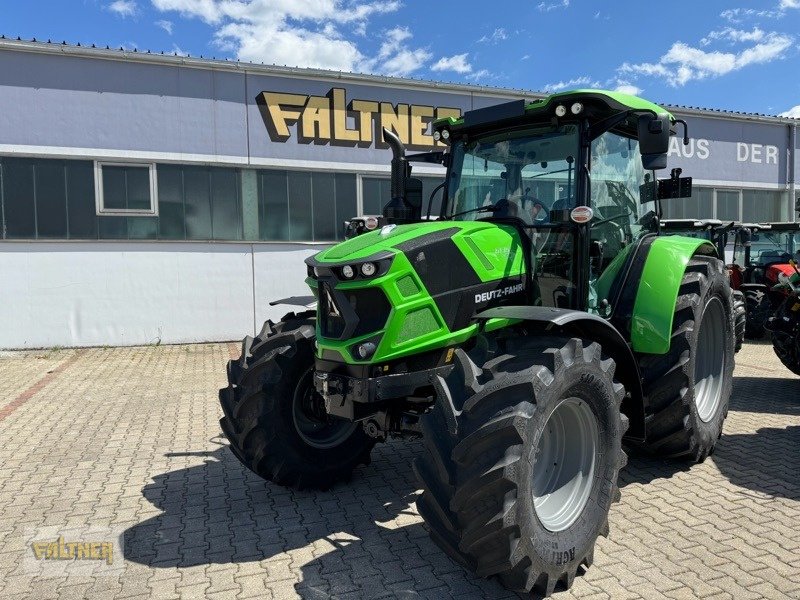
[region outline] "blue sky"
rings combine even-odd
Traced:
[[[664,103],[769,113],[785,113],[800,118],[800,0],[674,0],[668,3],[619,0],[612,3],[584,0],[467,0],[435,3],[416,0],[35,0],[14,2],[0,3],[0,32],[7,36],[175,52],[295,66],[305,66],[545,91],[581,87],[600,87],[630,91]]]

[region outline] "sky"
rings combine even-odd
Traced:
[[[637,94],[660,103],[784,115],[800,118],[800,0],[673,0],[667,3],[625,0],[606,2],[583,0],[469,0],[436,2],[416,0],[30,0],[24,2],[0,1],[0,34],[10,37],[167,52],[291,66],[310,67],[547,92],[590,87],[617,90]]]

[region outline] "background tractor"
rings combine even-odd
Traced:
[[[761,224],[742,224],[737,227],[731,276],[732,286],[744,293],[747,304],[747,325],[746,336],[755,340],[764,337],[769,319],[785,300],[790,292],[783,286],[775,288],[780,282],[780,274],[790,277],[796,272],[790,261],[800,260],[800,223],[763,223]]]
[[[223,430],[235,455],[257,475],[283,485],[324,488],[349,477],[358,464],[367,463],[373,445],[389,436],[422,436],[426,451],[414,464],[423,492],[416,504],[435,541],[455,560],[483,576],[496,576],[511,589],[549,594],[558,586],[566,589],[592,562],[597,536],[607,534],[610,505],[619,498],[618,472],[626,463],[623,442],[662,457],[704,461],[720,438],[731,391],[734,349],[732,297],[727,275],[714,245],[705,239],[658,235],[661,198],[690,196],[692,180],[678,175],[658,181],[654,171],[665,168],[672,126],[682,124],[660,106],[626,94],[588,90],[555,94],[534,102],[519,101],[467,112],[462,118],[434,121],[433,136],[447,145],[446,151],[409,155],[393,132],[383,131],[392,150],[391,199],[384,208],[386,224],[307,258],[307,282],[318,302],[316,312],[291,313],[276,325],[268,321],[256,338],[245,338],[240,359],[228,363],[228,386],[220,391]],[[425,220],[420,181],[411,176],[411,161],[445,164],[447,170],[441,214],[437,220]],[[560,191],[554,202],[544,202],[529,193],[544,181]]]

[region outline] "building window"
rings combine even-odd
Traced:
[[[154,163],[144,164],[107,162],[95,161],[95,185],[97,208],[97,215],[106,215],[129,216],[137,215],[144,216],[158,216],[156,167]]]
[[[260,170],[258,176],[259,218],[259,239],[266,241],[335,241],[343,238],[343,222],[357,214],[357,179],[355,174],[343,173],[273,170]]]
[[[362,203],[364,215],[380,215],[385,205],[391,198],[391,184],[389,178],[369,177],[362,177]],[[443,193],[443,189],[435,189],[444,181],[444,177],[428,176],[418,176],[423,185],[422,196],[422,212],[423,216],[427,214],[429,203],[432,199],[430,213],[432,217],[440,216]]]
[[[2,237],[6,239],[97,239],[97,221],[94,192],[93,165],[91,161],[42,159],[22,157],[1,157],[0,162],[0,213],[2,217]]]
[[[158,239],[181,240],[243,240],[243,233],[240,170],[232,168],[163,164],[158,166],[159,215],[157,231],[155,235]]]

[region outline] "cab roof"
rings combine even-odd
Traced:
[[[589,89],[579,89],[570,91],[560,92],[532,102],[520,100],[465,112],[461,118],[447,117],[434,121],[433,128],[440,131],[446,129],[456,132],[463,129],[480,129],[498,126],[512,125],[518,122],[538,122],[556,117],[556,106],[563,105],[568,109],[565,118],[574,117],[570,112],[571,106],[577,102],[581,103],[583,107],[581,115],[600,120],[625,111],[647,111],[659,115],[667,115],[671,123],[675,123],[675,117],[666,109],[656,104],[636,96],[613,91]]]

